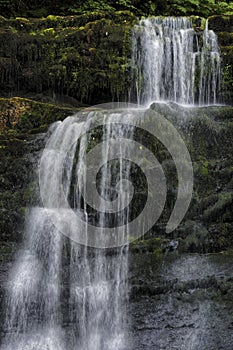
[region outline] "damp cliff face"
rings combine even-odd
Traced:
[[[151,108],[158,110],[176,125],[187,145],[192,160],[194,172],[194,190],[191,204],[187,214],[180,226],[173,233],[172,238],[177,238],[180,242],[180,251],[199,252],[205,253],[226,250],[232,246],[232,231],[233,227],[232,218],[233,199],[232,194],[232,147],[233,123],[232,125],[233,107],[217,107],[213,106],[197,108],[184,108],[173,103],[165,104],[155,104]],[[170,183],[170,189],[169,193],[171,204],[176,199],[176,192],[174,185],[176,177],[174,169],[171,161],[165,160],[164,165],[169,175],[167,177]],[[161,224],[154,230],[160,231]]]

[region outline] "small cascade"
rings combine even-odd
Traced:
[[[72,240],[67,240],[59,230],[53,219],[53,214],[62,219],[63,209],[65,209],[65,214],[69,219],[69,214],[75,212],[88,221],[93,216],[85,202],[79,186],[85,191],[87,186],[87,175],[85,171],[85,155],[90,144],[96,138],[85,133],[81,136],[81,132],[88,129],[94,113],[90,112],[86,122],[80,122],[78,117],[69,117],[63,122],[57,123],[48,142],[40,161],[40,182],[48,189],[47,208],[38,207],[30,210],[27,226],[27,236],[25,244],[16,261],[10,277],[9,288],[7,292],[6,319],[5,325],[6,335],[2,350],[66,350],[70,349],[85,350],[116,350],[130,349],[126,346],[125,331],[126,318],[125,313],[125,304],[127,297],[127,289],[128,249],[127,245],[112,249],[92,248],[88,246],[88,230],[83,234],[86,239],[87,245],[81,245]],[[99,173],[100,215],[95,217],[96,224],[100,229],[111,224],[111,220],[103,214],[107,212],[106,204],[113,199],[120,213],[115,220],[120,224],[128,215],[128,211],[120,210],[128,204],[127,196],[116,195],[117,190],[124,192],[122,186],[127,184],[122,180],[129,175],[130,165],[120,160],[115,162],[108,160],[117,145],[115,140],[119,137],[133,138],[133,126],[109,123],[103,131],[100,159],[103,164]],[[62,186],[66,200],[71,204],[69,208],[61,208],[59,189],[61,184],[57,185],[57,176],[62,173]],[[62,272],[65,267],[68,288],[65,294],[69,296],[64,301],[64,277]],[[127,236],[127,225],[123,225],[122,234]],[[61,312],[61,305],[65,304],[66,313]],[[63,255],[64,249],[68,250],[66,260]],[[111,112],[104,117],[111,120]],[[100,239],[96,233],[96,243]],[[68,146],[70,151],[66,152]]]
[[[217,41],[217,37],[213,31],[208,29],[208,21],[206,21],[206,27],[204,31],[196,31],[193,27],[191,19],[179,17],[176,18],[170,17],[163,18],[159,17],[148,19],[143,19],[134,27],[133,34],[132,59],[133,79],[133,95],[139,104],[148,104],[153,101],[172,101],[183,104],[196,104],[201,105],[208,104],[216,104],[218,101],[218,92],[220,84],[220,54]]]

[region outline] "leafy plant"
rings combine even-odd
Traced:
[[[233,2],[225,0],[224,1],[214,0],[166,0],[162,1],[158,0],[146,0],[143,2],[140,0],[89,0],[85,1],[77,0],[66,0],[65,2],[62,0],[36,0],[0,0],[0,10],[2,15],[6,17],[13,16],[40,17],[51,15],[61,15],[82,14],[91,12],[106,11],[110,12],[115,11],[121,11],[128,10],[139,16],[158,15],[190,15],[194,14],[206,17],[215,14],[233,14]]]

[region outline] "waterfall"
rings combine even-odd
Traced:
[[[133,90],[138,104],[148,104],[153,101],[172,101],[184,104],[196,104],[201,105],[208,104],[216,104],[218,100],[218,92],[220,84],[220,54],[217,41],[217,37],[213,31],[208,29],[208,21],[206,21],[206,26],[204,31],[198,31],[193,28],[192,20],[188,18],[156,17],[149,19],[142,19],[133,29],[132,61],[133,79]]]
[[[169,219],[168,233],[175,229],[184,216],[191,200],[193,179],[190,155],[177,131],[168,120],[151,109],[148,113],[148,125],[144,128],[139,124],[130,122],[127,111],[105,111],[102,124],[94,123],[100,119],[102,112],[92,109],[52,125],[51,134],[40,159],[38,172],[41,199],[38,198],[38,206],[30,209],[27,221],[25,243],[17,258],[9,278],[6,301],[5,339],[1,350],[130,350],[127,341],[126,314],[128,267],[128,239],[131,234],[137,238],[152,227],[162,212],[166,199],[166,181],[163,169],[156,158],[146,151],[146,146],[133,141],[136,132],[148,143],[152,136],[159,140],[171,155],[177,168],[177,177],[183,181],[178,191],[176,203]],[[155,18],[142,20],[133,30],[133,55],[134,87],[139,104],[146,104],[154,100],[171,100],[181,103],[197,104],[216,103],[219,83],[220,59],[216,36],[208,27],[202,32],[195,31],[190,20],[183,18]],[[137,180],[133,195],[130,180],[131,172]],[[144,193],[145,186],[138,179],[146,177],[149,195]],[[87,168],[86,163],[89,153],[92,158],[91,167]],[[141,120],[145,123],[146,110],[142,108]],[[110,231],[109,240],[105,246],[106,228]],[[136,119],[139,107],[130,114]],[[134,209],[140,218],[134,223]],[[143,171],[136,177],[137,166]],[[141,197],[132,198],[138,190]],[[96,181],[96,190],[89,190]],[[97,146],[97,154],[90,151]],[[124,138],[131,142],[123,143]],[[139,208],[142,202],[144,209]]]
[[[116,139],[120,137],[132,138],[134,130],[132,126],[111,123],[101,130],[103,135],[100,150],[100,159],[103,164],[99,172],[100,214],[96,216],[85,203],[83,195],[80,190],[87,191],[87,174],[85,170],[85,157],[90,144],[98,141],[98,134],[88,134],[88,128],[93,118],[94,112],[88,112],[87,120],[81,122],[79,116],[69,117],[63,122],[57,122],[40,159],[39,170],[41,187],[45,186],[47,195],[47,207],[37,207],[31,209],[28,219],[24,247],[17,258],[10,276],[6,304],[6,336],[2,349],[7,350],[66,350],[70,349],[85,350],[99,350],[126,349],[125,328],[126,321],[125,312],[125,303],[127,299],[127,291],[128,247],[123,245],[113,249],[101,249],[78,244],[74,241],[63,236],[53,219],[53,214],[62,219],[63,209],[67,218],[71,212],[81,216],[86,222],[95,220],[100,229],[111,224],[111,218],[103,214],[108,211],[105,204],[115,199],[116,206],[120,213],[114,220],[120,223],[129,215],[127,210],[121,210],[129,202],[127,196],[116,196],[116,190],[125,193],[123,187],[128,184],[123,181],[129,175],[130,165],[122,160],[116,161],[108,161],[109,157],[116,146]],[[60,208],[61,200],[58,190],[62,186],[65,198],[69,204],[69,208]],[[62,183],[57,187],[57,176],[62,172]],[[88,230],[82,234],[88,243]],[[122,235],[127,235],[127,224],[122,231]],[[106,113],[105,118],[111,121],[111,113]],[[65,317],[61,309],[61,304],[65,304]],[[118,152],[126,151],[121,146]],[[98,234],[95,238],[98,244]],[[83,130],[87,131],[81,136]],[[64,278],[69,281],[64,282]]]

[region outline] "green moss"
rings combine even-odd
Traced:
[[[22,23],[26,24],[30,23],[30,20],[26,18],[22,17],[17,17],[15,18],[17,22],[18,21]]]
[[[18,30],[11,26],[8,26],[8,29],[12,32],[10,33],[17,34],[18,32]]]
[[[225,57],[223,56],[226,56],[230,61],[232,64],[232,61],[230,59],[232,58],[233,49],[233,45],[231,46],[227,46],[221,47],[221,49],[223,57],[224,61],[227,61],[224,59]]]
[[[20,132],[27,132],[31,130],[32,133],[39,132],[44,129],[45,130],[47,125],[57,120],[62,120],[69,115],[73,114],[78,108],[70,108],[44,103],[33,101],[32,100],[15,97],[16,98],[0,98],[0,108],[2,115],[0,120],[1,124],[1,130],[4,131],[5,130],[8,134],[15,135]],[[9,113],[12,109],[12,113],[9,117]]]
[[[208,18],[209,28],[210,29],[211,29],[218,33],[219,32],[227,31],[231,32],[231,29],[233,21],[233,14],[232,16],[228,15],[215,15]]]
[[[224,220],[228,220],[229,216],[231,213],[232,208],[231,208],[233,201],[233,193],[231,192],[223,192],[218,195],[218,199],[216,203],[211,207],[205,210],[203,215],[204,219],[208,221],[212,220],[216,221],[217,217],[220,221],[221,219],[224,223]]]
[[[40,32],[40,35],[44,35],[50,37],[54,37],[56,34],[56,32],[54,28],[47,28],[43,30]]]
[[[131,251],[134,252],[150,252],[157,256],[159,259],[162,255],[162,248],[164,241],[161,237],[148,237],[144,239],[141,238],[136,240],[132,237],[131,236],[130,243]]]
[[[162,249],[158,247],[159,248],[154,249],[153,254],[157,257],[155,258],[161,259],[163,255],[162,250]]]
[[[233,33],[229,32],[222,32],[218,33],[218,41],[221,46],[229,46],[233,45]]]
[[[0,17],[0,23],[5,23],[7,20],[5,17],[1,16]]]
[[[194,29],[199,30],[204,30],[206,26],[206,18],[201,17],[199,16],[195,16],[193,15],[189,17],[191,18],[193,25]]]
[[[208,176],[208,172],[209,174],[208,169],[208,165],[209,165],[208,161],[206,161],[202,163],[201,166],[201,174],[204,176]]]
[[[63,18],[60,16],[49,15],[49,17],[48,15],[46,19],[50,21],[59,21]]]
[[[126,100],[130,83],[130,64],[131,46],[130,29],[135,17],[128,11],[114,13],[108,13],[94,12],[80,16],[50,16],[44,19],[28,20],[26,24],[19,20],[12,19],[7,21],[7,25],[12,27],[12,34],[18,37],[4,42],[17,41],[17,52],[14,46],[3,50],[9,52],[11,57],[15,57],[15,73],[11,75],[5,74],[1,76],[5,77],[0,83],[1,88],[7,91],[17,90],[18,86],[23,90],[27,90],[38,93],[45,91],[71,96],[81,103],[90,104],[109,101],[113,98]],[[4,70],[10,71],[12,66],[12,60],[4,58]],[[16,30],[22,34],[17,36]],[[7,81],[8,76],[12,78]]]

